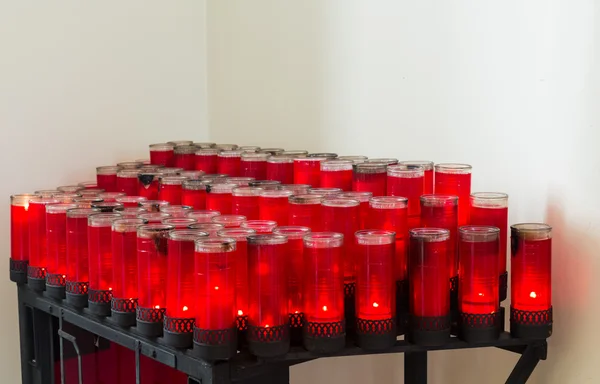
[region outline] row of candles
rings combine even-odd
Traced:
[[[331,353],[343,348],[347,331],[353,333],[359,346],[369,349],[386,349],[396,341],[396,335],[406,332],[410,342],[428,345],[446,343],[453,320],[458,323],[458,337],[475,342],[497,338],[504,324],[500,304],[506,297],[507,195],[499,193],[470,193],[471,166],[459,164],[433,164],[330,154],[310,155],[302,151],[225,146],[214,148],[212,142],[195,145],[187,142],[150,145],[150,163],[139,161],[97,168],[97,181],[12,197],[12,235],[11,278],[22,283],[26,267],[29,286],[61,300],[66,295],[67,303],[111,318],[123,326],[136,325],[139,331],[153,337],[163,333],[166,342],[181,348],[192,345],[200,357],[211,359],[229,358],[236,350],[236,330],[245,332],[252,353],[265,357],[285,353],[291,341],[302,339],[306,348],[316,353]],[[511,332],[520,337],[545,338],[551,333],[550,250],[550,228],[544,224],[519,224],[512,226],[512,261]],[[270,164],[286,164],[277,173],[266,173]],[[183,149],[188,159],[184,162],[179,156]]]

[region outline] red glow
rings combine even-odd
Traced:
[[[118,219],[121,215],[114,213],[104,213],[90,216],[88,223],[88,249],[89,271],[89,288],[95,290],[106,291],[113,288],[113,269],[112,246],[112,233],[111,224],[113,220]]]
[[[183,183],[183,188],[181,194],[181,205],[191,206],[195,210],[204,210],[206,207],[206,185],[200,181],[196,180],[189,180]]]
[[[329,188],[339,188],[343,191],[352,191],[352,185],[353,176],[352,167],[352,162],[348,160],[329,160],[321,163],[321,168],[320,187]]]
[[[356,246],[354,242],[354,233],[359,230],[359,202],[354,200],[331,198],[323,200],[321,210],[321,218],[324,231],[335,232],[343,234],[343,247],[341,251],[343,253],[344,283],[348,284],[356,281]]]
[[[218,150],[214,149],[204,149],[196,152],[195,157],[195,169],[204,171],[208,174],[213,174],[218,172],[218,166],[217,168],[218,160]]]
[[[136,196],[139,190],[138,183],[138,170],[125,170],[121,171],[117,174],[117,191],[122,192],[129,196]]]
[[[138,291],[138,276],[137,253],[137,226],[145,222],[141,219],[127,219],[123,220],[119,220],[113,223],[112,234],[113,276],[113,297],[119,299],[137,299]]]
[[[266,179],[266,171],[267,163],[266,161],[269,155],[264,153],[245,153],[241,155],[240,172],[241,177],[252,177],[258,180],[262,180]]]
[[[457,243],[458,219],[457,196],[443,195],[433,194],[435,195],[423,195],[421,198],[421,226],[428,228],[442,228],[450,231],[449,245],[450,253],[448,260],[449,262],[449,278],[456,276],[458,272],[458,250]]]
[[[318,158],[294,158],[294,184],[308,184],[314,187],[320,186],[320,163],[326,159],[324,158]]]
[[[254,187],[238,187],[233,190],[232,195],[232,203],[231,210],[232,214],[241,215],[245,216],[249,220],[258,220],[259,216],[259,195],[262,189]]]
[[[288,223],[289,225],[310,227],[312,231],[320,231],[323,227],[321,216],[321,202],[324,196],[318,195],[298,195],[289,197],[289,210]]]
[[[471,191],[471,168],[469,165],[457,164],[437,164],[435,170],[435,194],[445,194],[458,196],[458,227],[469,224],[469,202]]]
[[[46,208],[46,228],[48,249],[47,270],[48,274],[66,275],[67,271],[66,250],[66,222],[67,210],[77,208],[77,204],[55,204]]]
[[[108,192],[113,192],[117,191],[117,177],[116,172],[113,174],[97,174],[97,183],[98,187],[103,189]]]
[[[302,287],[304,275],[304,250],[303,237],[311,232],[308,227],[290,226],[283,226],[275,229],[273,234],[288,236],[287,261],[288,280],[287,284],[288,292],[288,309],[290,314],[299,313],[303,312]]]
[[[35,195],[17,195],[12,197],[11,198],[11,259],[23,261],[29,259],[29,227],[28,216],[29,202]]]
[[[408,221],[409,229],[415,228],[420,226],[420,196],[423,195],[424,179],[424,170],[421,168],[414,169],[403,165],[397,165],[393,166],[389,166],[387,170],[387,196],[400,196],[408,198]]]
[[[373,196],[386,196],[386,166],[383,164],[376,164],[364,163],[354,166],[352,189],[353,191],[368,192],[373,193]]]
[[[266,171],[266,180],[275,180],[280,182],[283,184],[290,184],[294,183],[294,166],[293,159],[283,156],[276,156],[274,160],[273,158],[267,160]]]
[[[194,170],[196,160],[195,153],[197,149],[194,145],[182,145],[180,146],[176,146],[174,150],[174,166],[186,170]]]
[[[289,197],[293,193],[290,191],[275,190],[275,191],[262,191],[258,199],[259,213],[259,220],[271,220],[277,222],[279,226],[284,226],[288,224],[289,208]]]
[[[493,194],[500,195],[507,199],[501,198],[501,204],[489,204],[485,202],[485,195],[493,195],[483,193],[481,194],[475,194],[471,195],[470,223],[474,225],[486,225],[496,227],[500,229],[499,271],[502,275],[507,269],[507,251],[508,229],[508,217],[507,196],[503,194]]]
[[[166,289],[168,234],[173,228],[172,226],[160,224],[148,224],[138,228],[137,245],[138,271],[139,286],[138,291],[138,306],[144,308],[165,308],[166,304]]]
[[[154,150],[150,147],[150,164],[155,165],[162,165],[168,167],[174,167],[174,151],[172,147],[170,149],[158,150]]]
[[[222,214],[232,214],[232,193],[215,193],[211,192],[207,193],[206,200],[206,209],[218,211]]]
[[[431,161],[402,161],[397,164],[404,165],[410,167],[420,167],[424,169],[424,181],[423,194],[434,194],[434,163]]]
[[[166,201],[173,205],[178,205],[182,204],[182,184],[160,184],[159,187],[158,199],[161,200]]]
[[[84,208],[71,210],[67,212],[67,220],[66,224],[67,232],[67,271],[66,282],[89,283],[88,233],[88,216],[99,211],[95,209]]]
[[[226,151],[219,153],[218,157],[217,168],[217,172],[220,174],[225,174],[232,177],[236,177],[241,175],[241,151]]]
[[[28,213],[29,227],[29,266],[38,267],[44,269],[47,267],[48,260],[46,224],[46,205],[61,203],[59,200],[51,198],[35,198],[29,201]]]

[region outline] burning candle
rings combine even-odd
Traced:
[[[308,194],[308,193],[311,188],[311,186],[307,184],[283,184],[278,186],[277,190],[285,190],[292,191],[294,196],[295,195],[299,195]]]
[[[451,324],[450,317],[450,300],[448,287],[449,261],[453,248],[450,241],[450,233],[449,229],[433,228],[418,228],[410,231],[409,272],[410,280],[409,284],[410,298],[410,315],[408,339],[414,344],[435,346],[444,344],[449,340]]]
[[[312,231],[319,231],[323,227],[321,219],[321,203],[325,196],[323,195],[316,195],[300,194],[300,195],[289,196],[289,209],[288,224],[296,226],[305,226],[311,228]]]
[[[266,172],[267,160],[270,155],[265,153],[245,152],[241,154],[240,175],[244,177],[252,177],[256,179],[266,179]]]
[[[185,205],[190,206],[195,210],[201,210],[205,209],[206,205],[206,183],[201,180],[185,180],[182,185],[181,198],[181,204]]]
[[[288,224],[289,208],[289,197],[292,196],[293,192],[288,190],[264,190],[260,192],[258,201],[259,213],[259,220],[271,220],[277,222],[279,226]]]
[[[237,187],[237,184],[223,183],[216,183],[214,184],[208,184],[207,187],[206,208],[210,210],[215,210],[220,212],[223,214],[232,214],[232,193],[233,189]]]
[[[140,171],[136,169],[122,169],[117,174],[117,191],[122,192],[129,196],[136,196],[139,190],[138,185],[138,176],[140,173]]]
[[[181,218],[167,218],[163,219],[161,223],[173,226],[177,230],[181,229],[185,229],[189,228],[190,225],[195,224],[197,223],[197,219],[189,218],[185,217],[183,218],[179,217]]]
[[[242,215],[217,215],[212,218],[212,222],[218,224],[223,225],[224,228],[238,228],[248,219]]]
[[[320,187],[325,188],[338,188],[344,191],[348,191],[352,190],[353,166],[353,162],[349,160],[329,160],[321,162],[320,167],[321,174],[320,181]]]
[[[238,145],[234,144],[216,144],[215,148],[216,148],[222,151],[229,151],[236,150],[238,147]]]
[[[472,167],[467,164],[459,164],[448,163],[444,164],[439,164],[435,165],[435,194],[446,194],[458,196],[458,226],[462,226],[468,224],[469,220],[469,202],[471,191],[471,175]]]
[[[218,167],[218,155],[220,151],[219,149],[212,148],[210,149],[200,149],[195,152],[195,169],[203,171],[208,174],[212,174],[217,173]]]
[[[160,208],[160,212],[169,214],[173,217],[182,217],[180,218],[186,217],[189,212],[193,209],[189,206],[179,205],[167,205],[165,206],[161,206]]]
[[[266,179],[271,180],[275,180],[280,182],[284,184],[292,184],[294,181],[294,162],[293,158],[285,155],[275,155],[271,156],[267,159],[266,170]]]
[[[552,289],[551,282],[552,270],[551,228],[548,224],[534,223],[511,225],[511,307],[510,311],[511,333],[514,337],[533,339],[544,339],[552,335]]]
[[[188,213],[187,216],[188,217],[196,219],[198,223],[211,223],[213,218],[220,215],[220,212],[212,210],[196,210]]]
[[[353,178],[352,191],[369,192],[373,193],[373,196],[386,196],[386,170],[387,166],[385,164],[371,163],[363,163],[361,164],[354,165],[353,172]]]
[[[359,213],[359,229],[367,229],[367,223],[369,211],[369,202],[373,195],[371,192],[360,192],[352,191],[350,192],[344,192],[337,195],[336,194],[336,198],[355,200],[360,202]]]
[[[224,150],[218,153],[217,172],[222,174],[226,174],[230,176],[236,177],[241,175],[241,155],[244,151],[236,150]]]
[[[499,229],[495,227],[474,225],[459,227],[459,337],[468,342],[484,342],[496,340],[500,333],[499,282]]]
[[[314,187],[320,186],[320,169],[321,163],[327,159],[324,157],[301,157],[297,158],[294,158],[294,184],[308,184]]]
[[[149,145],[150,157],[150,163],[153,165],[162,165],[168,167],[172,167],[174,164],[174,145],[167,143],[161,143],[157,144],[153,144]]]
[[[182,187],[187,178],[182,176],[164,176],[159,179],[159,188],[158,199],[161,200],[166,201],[173,205],[178,205],[182,204]]]
[[[144,165],[143,162],[139,161],[126,161],[128,162],[123,162],[117,163],[117,166],[122,169],[138,169],[142,167]]]
[[[137,204],[142,208],[143,208],[148,212],[160,212],[160,208],[170,205],[168,202],[159,200],[147,200],[145,201],[141,201]]]
[[[36,291],[45,291],[45,281],[47,264],[48,260],[46,230],[46,205],[61,203],[60,199],[37,197],[29,199],[28,207],[29,239],[29,264],[27,268],[27,281],[30,288]]]
[[[109,202],[115,202],[117,198],[121,197],[126,196],[126,194],[122,192],[104,192],[99,194],[96,196],[100,199],[98,202],[102,201]]]
[[[261,188],[264,190],[277,190],[279,186],[282,184],[278,181],[274,180],[256,180],[249,182],[248,186]]]
[[[242,228],[253,229],[259,234],[268,234],[272,233],[277,226],[277,222],[269,220],[247,220],[242,223],[240,227]]]
[[[201,149],[207,149],[216,147],[216,143],[210,142],[195,142],[192,144]]]
[[[208,233],[210,237],[216,237],[219,231],[224,229],[225,228],[222,224],[214,223],[197,223],[189,226],[190,229],[195,229],[203,231]]]
[[[424,169],[419,167],[412,167],[404,165],[395,165],[387,167],[387,196],[400,196],[408,198],[408,223],[409,229],[415,228],[420,226],[420,196],[423,195],[424,177]]]
[[[232,190],[232,205],[231,210],[233,214],[242,215],[251,220],[257,220],[259,216],[259,196],[263,189],[255,187],[237,187]]]
[[[304,318],[305,323],[303,335],[304,347],[311,352],[318,354],[325,354],[334,353],[342,349],[345,344],[344,295],[343,251],[344,237],[341,233],[325,232],[314,232],[304,237],[304,266],[305,276],[303,284]]]
[[[115,198],[116,202],[120,203],[125,207],[139,207],[139,203],[147,200],[147,198],[142,196],[122,196]]]
[[[194,170],[195,168],[196,159],[195,154],[197,150],[197,147],[191,144],[189,145],[179,145],[175,146],[174,151],[174,166],[177,167],[182,168],[185,170]]]
[[[11,218],[11,241],[10,272],[10,277],[11,281],[21,284],[27,283],[27,267],[29,263],[29,201],[37,196],[33,194],[19,194],[11,196],[11,208],[10,212]]]
[[[433,194],[434,186],[434,173],[433,171],[434,167],[434,163],[430,161],[402,161],[397,164],[404,165],[410,168],[414,168],[419,167],[423,168],[424,172],[424,179],[423,194]]]

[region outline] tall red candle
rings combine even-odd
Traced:
[[[11,281],[23,284],[27,282],[27,268],[29,261],[29,201],[37,196],[33,194],[20,194],[11,196],[11,241],[10,272],[10,277]]]
[[[161,165],[171,167],[174,165],[174,145],[166,143],[160,143],[158,144],[153,144],[149,145],[150,157],[150,163],[154,165]]]
[[[243,151],[237,150],[224,150],[218,153],[217,172],[223,174],[230,176],[236,177],[241,175],[241,155]]]
[[[169,203],[165,201],[155,200],[145,200],[147,201],[143,201],[139,202],[139,206],[144,209],[148,212],[160,212],[160,208],[169,205]]]
[[[320,168],[321,162],[327,159],[323,157],[303,157],[299,158],[294,158],[294,184],[308,184],[314,187],[320,186]]]
[[[187,178],[182,176],[162,176],[159,181],[159,188],[158,199],[161,200],[166,201],[173,205],[178,205],[182,204],[182,187]]]
[[[321,162],[320,167],[321,174],[320,181],[320,187],[327,188],[339,188],[344,191],[352,191],[353,167],[353,162],[349,160],[329,160]]]
[[[424,172],[424,179],[423,194],[432,194],[434,190],[434,163],[431,161],[402,161],[397,164],[404,165],[410,168],[414,168],[419,167],[423,168]]]
[[[435,194],[446,194],[458,196],[458,225],[462,226],[469,223],[469,202],[471,191],[471,175],[472,167],[467,164],[458,164],[448,163],[444,164],[435,164]]]
[[[408,221],[409,229],[415,228],[420,226],[420,196],[423,195],[424,179],[424,169],[416,166],[416,168],[403,165],[395,165],[387,167],[387,196],[400,196],[408,198]]]
[[[61,202],[60,200],[53,198],[36,197],[29,200],[28,212],[29,232],[29,264],[27,268],[27,277],[28,285],[32,290],[41,291],[45,290],[45,281],[47,264],[48,260],[46,230],[46,206],[53,204],[57,204]]]
[[[207,186],[206,209],[218,211],[222,214],[228,214],[232,213],[232,190],[238,186],[237,184],[224,183],[208,184]]]
[[[174,166],[182,168],[185,170],[194,170],[196,161],[195,152],[197,151],[197,147],[193,145],[179,145],[174,148]]]
[[[231,213],[244,216],[250,220],[257,220],[259,217],[259,196],[263,189],[255,187],[237,187],[232,190],[232,202]]]
[[[218,156],[219,150],[214,148],[209,149],[200,149],[195,152],[195,169],[203,171],[209,174],[213,174],[218,172],[217,163],[218,165]]]
[[[270,234],[277,226],[277,222],[270,220],[247,220],[242,223],[240,227],[242,228],[253,229],[259,234]]]
[[[195,210],[202,210],[206,208],[206,183],[201,180],[187,180],[182,183],[181,200],[181,205],[191,206]]]
[[[178,205],[168,205],[166,206],[161,206],[160,208],[160,212],[167,213],[171,215],[173,217],[186,217],[188,213],[192,211],[192,209],[190,206]]]
[[[195,210],[190,212],[189,212],[186,217],[192,218],[196,219],[198,223],[211,223],[213,218],[220,215],[220,212],[212,210]]]
[[[232,214],[230,215],[218,215],[212,218],[211,222],[223,225],[224,228],[239,228],[247,219],[244,215],[236,215]]]
[[[373,196],[386,196],[386,177],[387,179],[386,170],[387,166],[384,164],[372,163],[364,163],[360,164],[354,165],[352,191],[369,192],[373,193]]]
[[[361,192],[351,191],[349,192],[344,192],[335,196],[338,198],[355,200],[360,202],[359,215],[359,229],[367,229],[367,223],[369,211],[369,201],[374,195],[370,192]]]
[[[117,192],[117,172],[121,169],[116,166],[102,166],[96,168],[97,182],[98,187],[104,189],[108,192]]]
[[[240,173],[241,176],[249,177],[253,177],[256,179],[266,179],[267,158],[271,155],[264,153],[245,152],[241,154]]]
[[[51,204],[46,206],[46,227],[47,249],[48,256],[47,260],[46,277],[46,291],[49,296],[58,299],[65,299],[65,279],[67,271],[66,256],[66,218],[67,210],[78,208],[78,204],[66,203],[62,204]]]
[[[260,192],[258,203],[259,209],[259,220],[272,220],[278,223],[279,226],[284,226],[288,224],[289,208],[289,197],[292,196],[293,192],[288,190],[264,190]]]
[[[289,196],[289,209],[288,224],[296,226],[305,226],[311,228],[312,231],[320,231],[323,227],[321,217],[321,203],[324,198],[324,195],[310,195],[306,194],[304,195],[300,194],[300,195]]]
[[[266,180],[275,180],[280,182],[283,184],[290,184],[294,183],[294,163],[293,158],[283,155],[275,155],[271,156],[267,159],[266,170]]]
[[[140,171],[136,169],[125,169],[117,172],[117,192],[123,192],[129,196],[136,196],[138,193],[138,176]]]

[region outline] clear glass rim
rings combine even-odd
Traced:
[[[236,239],[229,237],[211,237],[207,238],[202,238],[195,240],[195,252],[200,253],[223,253],[232,252],[236,250]]]
[[[247,237],[248,244],[253,245],[272,245],[285,244],[288,242],[288,238],[286,236],[273,234],[258,234],[252,235]]]
[[[92,202],[92,208],[111,208],[115,209],[117,208],[124,207],[124,205],[122,202],[114,201],[101,201],[97,202]]]
[[[247,217],[242,215],[230,214],[227,214],[223,215],[216,215],[212,217],[211,218],[211,222],[224,225],[224,223],[228,224],[235,223],[241,223],[247,220]]]
[[[308,234],[303,237],[303,242],[305,247],[310,248],[333,248],[342,247],[344,242],[344,236],[342,233],[332,232],[313,232]]]
[[[200,177],[204,175],[205,173],[204,171],[200,170],[184,170],[179,173],[180,178],[181,177],[185,177],[189,180],[200,180]]]
[[[159,169],[161,170],[157,172],[166,175],[180,174],[178,173],[184,171],[184,169],[179,167],[164,167]]]
[[[353,207],[357,207],[360,205],[360,201],[351,199],[334,197],[329,197],[331,198],[326,198],[321,202],[322,206],[331,207],[346,208]]]
[[[265,162],[270,156],[271,155],[267,153],[255,152],[245,152],[241,154],[241,160],[244,161],[258,161]]]
[[[268,198],[284,198],[282,197],[288,198],[293,195],[294,192],[290,190],[278,189],[265,190],[263,189],[260,194],[259,196],[261,197]]]
[[[345,156],[340,156],[336,159],[339,160],[349,160],[353,162],[354,164],[361,163],[368,159],[368,156],[360,155],[347,155]]]
[[[381,173],[385,174],[387,171],[387,165],[382,163],[371,163],[363,162],[365,163],[356,164],[352,167],[355,173],[364,174],[377,174]]]
[[[66,214],[66,212],[70,209],[74,209],[79,207],[79,205],[78,204],[70,203],[59,203],[57,204],[51,204],[46,206],[46,213],[49,214]]]
[[[297,163],[306,162],[321,162],[327,160],[327,158],[325,157],[295,157],[294,159],[293,157],[294,163],[299,162]]]
[[[175,212],[187,212],[192,210],[192,206],[180,205],[167,205],[163,206],[160,206],[160,212],[166,212],[164,213]]]
[[[242,153],[245,153],[241,150],[221,150],[223,151],[219,152],[218,157],[239,157],[241,158]]]
[[[31,199],[38,197],[40,197],[39,195],[26,193],[27,194],[18,194],[12,195],[10,196],[11,204],[11,205],[16,206],[28,206]]]
[[[117,172],[117,177],[122,178],[137,178],[138,176],[141,172],[139,169],[123,169]]]
[[[131,213],[131,214],[135,213],[140,214],[148,212],[143,208],[138,206],[139,207],[126,207],[122,206],[124,207],[116,207],[114,210],[114,211],[122,214],[127,213]]]
[[[260,229],[264,229],[271,230],[277,227],[277,222],[272,220],[245,220],[241,225],[242,228]]]
[[[194,241],[201,238],[205,238],[209,236],[209,233],[200,230],[188,229],[175,229],[169,233],[169,239],[177,241]]]
[[[206,190],[206,185],[205,181],[197,179],[191,179],[193,180],[188,179],[183,182],[182,187],[185,190]]]
[[[394,244],[396,240],[396,232],[387,230],[371,229],[366,229],[355,232],[355,240],[357,244],[362,245],[383,245]]]
[[[496,192],[478,192],[470,194],[470,198],[471,206],[475,207],[486,208],[504,208],[508,207],[508,194],[504,193]]]
[[[193,142],[193,146],[194,145],[202,149],[211,149],[215,147],[216,145],[216,143],[212,142]]]
[[[64,203],[61,200],[53,197],[34,197],[29,200],[29,205],[34,204],[38,204],[42,205],[53,204]]]
[[[438,207],[450,205],[451,206],[458,206],[458,196],[454,195],[438,194],[425,194],[420,197],[420,201],[423,206],[429,206]]]
[[[197,223],[197,220],[193,218],[185,217],[170,217],[168,218],[164,218],[161,222],[162,224],[166,224],[175,226],[179,225],[184,224],[187,226]]]
[[[372,158],[365,160],[366,165],[367,164],[377,164],[394,165],[398,164],[399,160],[395,158]]]
[[[206,189],[208,193],[215,193],[219,194],[232,193],[233,189],[239,186],[238,184],[224,183],[208,183]]]
[[[388,196],[378,196],[370,199],[369,201],[370,207],[377,209],[393,209],[406,208],[408,203],[408,199],[404,197]]]
[[[287,155],[279,154],[281,155],[271,155],[267,160],[268,163],[293,163],[293,158]]]
[[[397,164],[400,165],[404,165],[410,167],[416,167],[414,166],[422,167],[425,171],[429,171],[434,169],[434,162],[432,161],[418,160],[412,160],[410,161],[401,161]]]
[[[82,196],[97,196],[101,194],[101,193],[105,193],[105,189],[99,188],[86,188],[86,189],[79,191],[79,195]]]
[[[141,225],[147,224],[147,220],[139,218],[122,218],[112,221],[112,231],[117,232],[137,232],[137,227]]]
[[[206,218],[206,217],[210,218],[221,215],[222,214],[218,211],[214,210],[194,210],[192,211],[187,213],[186,217],[195,218],[201,217],[202,218]]]
[[[338,157],[338,154],[336,153],[320,152],[322,153],[309,153],[307,156],[311,158],[313,157],[320,158],[333,159]]]
[[[213,231],[218,231],[222,229],[225,229],[224,225],[212,222],[208,222],[210,223],[196,223],[192,224],[187,228],[192,229],[204,230]]]
[[[122,169],[118,166],[98,166],[100,167],[96,167],[96,173],[100,175],[111,175],[115,174]]]
[[[263,148],[259,150],[259,151],[263,153],[268,153],[272,155],[277,155],[285,151],[284,150],[283,148]]]
[[[115,198],[116,202],[125,203],[138,203],[142,201],[146,201],[147,199],[146,197],[140,196],[120,196]]]
[[[273,230],[273,234],[284,235],[289,239],[294,240],[302,239],[308,234],[312,232],[311,228],[303,226],[279,226]]]
[[[325,195],[311,194],[301,194],[297,195],[294,195],[290,196],[288,200],[292,204],[308,205],[312,205],[321,204],[322,201],[325,197]]]
[[[166,185],[182,185],[187,179],[188,181],[188,177],[182,176],[177,176],[169,175],[167,176],[161,176],[159,179],[160,183]]]
[[[281,184],[276,188],[279,190],[287,190],[295,192],[297,191],[304,190],[307,192],[311,187],[311,185],[305,184]],[[308,194],[306,193],[301,193],[304,194]]]
[[[170,214],[163,212],[149,212],[145,213],[142,213],[138,215],[138,219],[139,218],[147,220],[161,220],[172,217]]]
[[[237,187],[232,190],[232,196],[259,196],[260,194],[263,190],[262,188],[256,187],[244,186],[246,187]]]
[[[140,207],[153,206],[159,207],[163,206],[167,206],[171,204],[170,203],[166,201],[162,200],[141,200],[143,201],[139,201],[138,204]]]
[[[323,195],[327,197],[328,196],[336,195],[343,192],[344,191],[340,188],[332,188],[319,187],[315,188],[310,188],[307,193],[307,194],[312,195]]]
[[[470,174],[472,170],[472,166],[468,164],[460,163],[438,163],[440,164],[435,164],[434,169],[435,167],[435,172],[445,173],[458,174]]]
[[[342,171],[346,170],[349,171],[353,169],[354,161],[349,160],[332,159],[334,160],[328,160],[321,162],[321,171]]]
[[[460,241],[471,242],[485,242],[498,241],[499,239],[500,229],[496,227],[491,226],[477,225],[467,225],[459,227],[459,237]]]
[[[335,197],[339,198],[343,198],[348,199],[357,200],[362,203],[368,202],[373,196],[373,193],[368,191],[349,191],[345,192],[342,192]]]
[[[116,199],[117,198],[126,196],[127,195],[123,192],[104,192],[97,195],[101,198]]]
[[[552,235],[552,228],[549,224],[543,223],[519,223],[510,226],[511,232],[511,236],[516,238],[530,241],[537,240],[542,240],[551,239]]]
[[[123,169],[134,169],[139,168],[144,165],[143,162],[137,161],[123,161],[125,162],[121,162],[117,163],[117,166]]]
[[[73,192],[77,192],[83,189],[84,189],[84,187],[77,185],[66,185],[57,187],[58,192],[68,192],[66,193]]]
[[[88,226],[93,227],[112,227],[112,223],[114,220],[122,218],[122,215],[118,213],[96,213],[88,216]]]
[[[410,178],[423,178],[424,176],[425,169],[421,167],[417,166],[413,167],[400,164],[395,165],[391,165],[387,167],[387,175],[391,177]]]
[[[176,229],[173,226],[159,223],[154,223],[150,224],[145,224],[137,227],[137,237],[148,238],[157,235],[163,238],[167,238],[170,231]]]
[[[222,150],[234,150],[238,148],[239,146],[236,144],[216,144],[215,147]]]
[[[249,183],[249,186],[256,187],[262,187],[277,186],[281,184],[281,182],[276,180],[254,180]]]
[[[298,156],[303,157],[308,155],[308,151],[304,150],[286,150],[281,153],[282,156]]]
[[[195,155],[200,156],[216,156],[219,154],[220,150],[216,148],[201,148],[195,152]]]
[[[104,199],[99,196],[85,196],[83,197],[78,197],[73,199],[74,202],[77,203],[99,203],[104,201]]]
[[[173,141],[168,141],[167,144],[170,144],[175,146],[188,145],[192,145],[193,143],[193,141],[191,140],[177,140]]]
[[[174,149],[174,154],[178,155],[187,154],[195,154],[195,153],[198,149],[197,147],[192,144],[188,144],[190,145],[176,145]]]
[[[437,242],[446,241],[450,239],[450,231],[447,229],[439,228],[435,228],[414,228],[409,231],[409,236],[411,240],[413,239],[425,242]]]
[[[48,189],[46,190],[38,190],[34,191],[35,198],[36,197],[51,197],[55,195],[56,194],[61,193],[61,192],[55,189],[53,190]]]
[[[98,209],[94,208],[75,208],[73,209],[67,210],[67,217],[70,218],[86,218],[90,215],[102,212]]]
[[[217,232],[217,237],[227,237],[234,238],[238,242],[243,242],[247,241],[247,237],[257,234],[254,229],[244,228],[226,228]]]
[[[174,144],[166,143],[157,143],[155,144],[150,144],[149,147],[150,151],[168,151],[173,150],[175,146]]]

